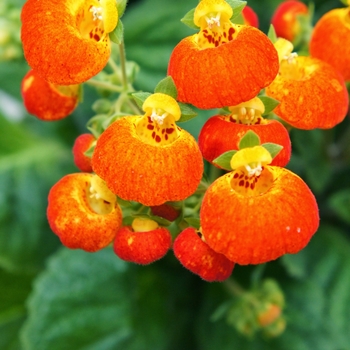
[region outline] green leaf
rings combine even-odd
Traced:
[[[16,274],[10,274],[0,269],[0,283],[1,287],[0,300],[0,348],[4,350],[9,350],[20,349],[20,345],[18,333],[26,318],[26,314],[25,301],[31,289],[32,279],[30,275]]]
[[[125,11],[125,10],[128,0],[117,0],[116,3],[117,3],[117,7],[119,19],[122,17]]]
[[[184,217],[183,220],[192,227],[196,229],[199,229],[200,227],[200,220],[199,218],[189,217]]]
[[[264,147],[271,155],[272,159],[274,159],[279,153],[283,148],[283,146],[277,144],[271,143],[265,143],[260,146]]]
[[[207,321],[220,304],[230,300],[225,293],[211,285],[204,297],[201,311],[198,315],[197,322],[197,337],[200,350],[209,350],[214,349],[227,350],[231,349],[262,350],[296,349],[301,350],[315,349],[319,350],[340,349],[347,349],[350,342],[350,326],[349,322],[350,306],[350,248],[349,241],[344,238],[344,233],[331,226],[323,226],[315,235],[307,247],[296,255],[286,255],[281,259],[291,278],[281,273],[280,285],[285,294],[287,306],[284,313],[287,320],[287,327],[285,331],[280,337],[266,339],[260,336],[250,339],[245,338],[228,325],[224,319],[214,322]],[[234,268],[233,276],[243,275],[249,272],[249,267]],[[277,264],[272,262],[270,268]]]
[[[197,112],[194,111],[189,105],[182,103],[178,102],[181,112],[181,116],[178,122],[185,122],[190,120],[196,117],[197,116]]]
[[[0,127],[2,134],[0,142],[0,267],[10,271],[34,272],[41,268],[47,256],[57,249],[59,242],[58,238],[51,232],[46,218],[47,196],[50,189],[55,182],[68,172],[74,171],[71,149],[66,148],[60,143],[52,139],[39,138],[22,128],[20,124],[12,124],[0,116]]]
[[[146,92],[135,92],[137,93],[132,93],[132,97],[133,97],[137,105],[142,109],[143,104],[146,99],[153,94]]]
[[[217,165],[221,168],[230,171],[232,171],[232,168],[230,164],[233,156],[237,151],[238,150],[231,150],[233,151],[228,151],[222,154],[218,157],[213,160],[213,163]]]
[[[277,100],[268,96],[259,96],[259,98],[263,103],[265,107],[265,112],[264,110],[263,116],[264,116],[272,112],[280,103],[281,102]]]
[[[110,40],[119,45],[123,42],[124,38],[124,27],[122,22],[119,18],[118,23],[114,30],[110,33],[109,34]]]
[[[233,21],[234,21],[234,19],[240,15],[241,15],[242,11],[246,5],[248,3],[245,1],[227,0],[225,1],[232,7],[233,13],[230,19]]]
[[[157,93],[161,93],[166,94],[174,98],[175,100],[177,97],[177,89],[174,82],[172,77],[170,75],[159,82],[155,88],[154,92]]]
[[[275,43],[277,40],[277,36],[273,25],[271,23],[269,29],[269,30],[267,35],[269,39],[270,39],[272,43]]]
[[[199,30],[199,28],[194,22],[194,16],[195,8],[193,8],[185,14],[185,15],[181,20],[181,22],[188,26],[190,28],[195,30]]]
[[[34,284],[34,290],[28,302],[28,311],[29,315],[21,334],[22,343],[26,350],[55,350],[67,348],[71,349],[100,350],[120,349],[137,350],[147,348],[157,350],[182,348],[179,335],[191,325],[184,316],[188,314],[187,310],[190,306],[188,298],[190,293],[182,293],[190,287],[179,278],[174,279],[174,275],[169,276],[169,271],[160,274],[154,267],[139,267],[133,264],[123,262],[108,248],[93,254],[77,250],[63,249],[50,259],[47,270],[41,274]]]
[[[239,149],[242,149],[256,146],[260,145],[260,139],[258,135],[251,130],[248,130],[241,139],[239,143]]]
[[[345,189],[332,194],[332,195],[329,199],[329,204],[336,214],[339,217],[347,223],[350,224],[350,189]]]

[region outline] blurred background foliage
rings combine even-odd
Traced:
[[[87,86],[84,90],[84,101],[70,117],[57,122],[45,123],[27,114],[21,104],[20,87],[21,81],[28,68],[19,47],[19,15],[23,0],[13,0],[0,3],[0,39],[9,34],[7,44],[1,43],[1,50],[10,43],[15,45],[9,50],[0,54],[14,59],[0,61],[0,336],[0,350],[31,349],[35,350],[74,349],[97,350],[120,349],[134,350],[145,349],[252,349],[341,350],[350,349],[350,247],[349,240],[350,218],[350,118],[332,130],[292,131],[293,157],[288,167],[302,177],[315,193],[320,207],[321,223],[320,229],[306,249],[296,255],[290,255],[267,264],[259,277],[276,279],[285,295],[286,305],[284,313],[287,323],[286,331],[279,337],[269,338],[258,334],[249,339],[239,333],[222,318],[214,320],[213,315],[222,305],[235,299],[224,284],[204,282],[180,266],[171,253],[161,260],[149,266],[143,267],[121,262],[109,248],[94,254],[63,249],[58,239],[50,230],[46,220],[47,195],[51,186],[65,174],[75,172],[71,150],[75,137],[87,131],[84,124],[94,115],[90,105],[99,95]],[[193,32],[178,20],[198,2],[185,0],[130,0],[124,17],[126,53],[128,59],[136,61],[141,69],[135,84],[138,90],[152,91],[159,80],[165,77],[168,59],[173,48],[179,40]],[[252,0],[247,3],[258,13],[261,29],[266,32],[274,9],[281,1],[275,0]],[[251,266],[236,266],[232,277],[248,290],[258,268]],[[205,120],[216,111],[205,111],[184,126],[196,137]],[[342,6],[339,0],[316,0],[314,21],[331,8]]]

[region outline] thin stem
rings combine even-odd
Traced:
[[[100,88],[111,91],[118,92],[120,92],[119,93],[123,91],[123,88],[119,86],[111,84],[111,83],[104,82],[92,79],[89,80],[84,83],[95,87]]]
[[[246,292],[243,287],[234,280],[232,279],[228,279],[223,282],[223,283],[226,288],[232,295],[237,296],[241,296]]]
[[[120,58],[120,63],[122,75],[122,79],[124,90],[125,91],[129,90],[128,89],[128,84],[126,70],[126,57],[125,52],[124,41],[122,41],[121,44],[117,45],[119,46]]]
[[[119,77],[120,73],[120,70],[118,66],[112,57],[112,56],[110,57],[108,62],[115,74],[117,74]]]

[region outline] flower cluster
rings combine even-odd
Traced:
[[[220,0],[201,0],[195,9],[186,15],[186,22],[198,32],[178,42],[171,55],[166,78],[158,84],[153,93],[135,93],[126,74],[122,74],[123,86],[112,85],[101,78],[99,86],[121,92],[116,103],[101,102],[94,106],[101,112],[87,124],[91,134],[79,135],[73,148],[75,165],[83,172],[65,176],[50,190],[47,214],[51,228],[66,247],[93,252],[113,244],[115,254],[121,259],[141,264],[149,264],[163,257],[170,249],[183,266],[207,281],[222,281],[228,279],[235,265],[260,264],[274,260],[286,254],[296,253],[305,247],[318,229],[319,215],[316,199],[304,181],[297,175],[285,168],[291,157],[292,150],[289,130],[294,127],[299,129],[332,128],[344,119],[348,110],[348,95],[344,80],[349,78],[349,45],[339,45],[340,40],[350,40],[348,32],[349,9],[338,9],[324,16],[316,26],[310,44],[311,56],[297,55],[293,50],[308,13],[306,6],[297,1],[288,1],[276,10],[272,20],[276,28],[267,35],[258,29],[257,15],[249,7],[242,11],[245,3]],[[125,9],[125,2],[112,0],[44,1],[28,0],[22,10],[22,39],[25,56],[32,69],[24,78],[22,88],[24,102],[29,112],[44,120],[56,120],[68,116],[79,102],[81,84],[88,81],[105,67],[111,55],[111,36],[119,44],[121,62],[124,58],[120,17]],[[196,115],[189,104],[201,109],[217,109],[200,130],[198,141],[179,124]],[[280,306],[269,302],[266,307],[274,320],[279,318]],[[203,177],[204,168],[220,175],[210,181]],[[260,323],[267,324],[266,315],[259,314]]]

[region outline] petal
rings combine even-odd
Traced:
[[[135,124],[143,117],[137,116],[123,117],[115,122],[103,132],[97,142],[92,159],[92,165],[95,172],[104,179],[111,190],[124,200],[136,201],[148,206],[160,205],[167,201],[178,201],[186,198],[195,192],[201,180],[203,169],[203,162],[201,154],[195,139],[186,131],[178,128],[179,136],[173,143],[163,146],[156,146],[142,141],[137,134]]]
[[[240,264],[258,264],[273,260],[287,253],[296,253],[305,247],[319,226],[319,217],[317,203],[312,193],[305,183],[296,175],[284,168],[268,166],[265,168],[272,174],[273,178],[268,190],[256,195],[244,195],[237,192],[232,188],[231,184],[233,173],[226,174],[215,181],[208,189],[203,199],[200,215],[203,234],[208,245],[217,252],[223,254],[229,259]]]
[[[58,235],[62,243],[69,248],[74,249],[82,249],[86,251],[93,252],[101,249],[110,244],[121,224],[122,218],[121,210],[117,203],[112,208],[110,212],[106,214],[99,214],[94,211],[89,204],[87,197],[93,175],[85,173],[68,174],[57,182],[51,189],[48,198],[48,202],[47,215],[50,226],[53,232]]]
[[[282,102],[275,108],[274,112],[283,120],[296,128],[305,129],[323,128],[325,129],[333,127],[344,119],[347,113],[349,100],[347,90],[343,79],[335,69],[327,63],[316,58],[299,56],[295,58],[295,68],[293,63],[289,64],[284,60],[281,65],[280,73],[272,83],[271,85],[266,88],[266,94]]]
[[[199,146],[204,158],[210,162],[224,153],[231,150],[238,150],[239,141],[244,134],[250,130],[257,134],[260,138],[261,144],[271,142],[283,146],[283,148],[277,156],[272,161],[271,165],[285,166],[289,162],[291,155],[291,143],[288,131],[281,123],[275,120],[265,120],[267,124],[256,124],[252,125],[238,124],[234,122],[227,121],[224,117],[219,115],[208,119],[202,128],[198,140]]]
[[[22,81],[21,90],[24,104],[28,112],[33,115],[42,120],[49,121],[59,120],[64,118],[71,114],[76,107],[79,101],[79,85],[66,87],[54,85],[41,78],[36,71],[30,70],[25,76]]]
[[[199,108],[206,109],[237,105],[242,102],[250,100],[258,94],[260,90],[272,82],[278,72],[279,66],[277,52],[273,45],[266,35],[254,27],[242,25],[237,27],[241,28],[236,38],[217,47],[200,50],[195,41],[195,36],[185,38],[175,47],[170,58],[168,69],[168,75],[172,76],[178,91],[178,101],[190,103]]]

